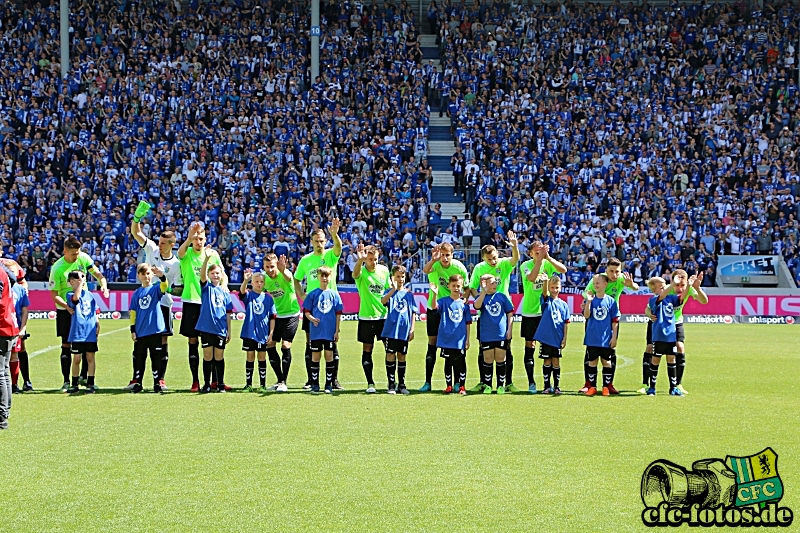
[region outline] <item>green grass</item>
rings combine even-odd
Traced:
[[[631,394],[640,383],[644,325],[624,324],[621,331],[620,364],[616,381],[621,397],[497,395],[444,396],[439,393],[395,397],[385,394],[383,348],[376,349],[375,377],[381,393],[367,397],[353,322],[343,325],[341,380],[348,390],[335,396],[312,396],[297,390],[305,379],[302,337],[298,335],[288,394],[192,395],[184,338],[173,338],[167,381],[173,392],[165,395],[121,393],[130,376],[130,340],[125,321],[105,321],[98,356],[98,395],[66,397],[54,391],[61,383],[57,348],[41,351],[56,343],[53,321],[36,321],[30,326],[29,353],[39,352],[30,362],[36,393],[14,396],[10,431],[0,432],[0,464],[6,465],[0,531],[233,531],[299,528],[308,531],[542,531],[643,531],[639,486],[643,469],[654,459],[665,458],[687,467],[700,458],[753,454],[770,445],[777,453],[786,494],[782,503],[800,512],[800,460],[797,328],[793,326],[687,325],[687,398],[666,397],[666,370],[662,363],[659,396],[652,399]],[[573,392],[582,386],[582,328],[574,325],[563,361],[563,389]],[[244,384],[244,358],[236,339],[227,353],[226,382],[237,387]],[[425,341],[418,337],[409,354],[409,384],[415,391],[423,381]],[[515,382],[525,383],[521,341],[515,338]],[[470,386],[476,382],[474,346],[468,358]],[[443,388],[441,360],[435,371],[435,390]],[[541,386],[541,363],[537,360],[537,380]]]

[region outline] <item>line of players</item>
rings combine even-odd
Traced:
[[[172,295],[181,295],[184,302],[180,333],[188,339],[190,367],[193,375],[192,391],[229,390],[224,383],[224,350],[230,339],[231,297],[218,253],[205,246],[205,233],[201,224],[194,224],[176,256],[171,252],[176,241],[173,232],[163,232],[157,244],[144,235],[139,224],[151,206],[143,202],[136,211],[130,232],[145,251],[145,261],[137,273],[142,286],[133,296],[131,332],[135,340],[133,378],[127,388],[135,392],[141,391],[146,355],[150,352],[155,391],[167,391],[164,381],[168,359],[167,340],[172,334]],[[301,259],[294,274],[287,269],[285,257],[266,256],[263,272],[248,272],[238,293],[247,310],[242,328],[243,348],[247,354],[246,389],[253,390],[252,377],[258,359],[260,389],[265,391],[267,358],[278,380],[272,390],[287,391],[286,380],[292,360],[291,347],[301,318],[306,337],[306,390],[319,391],[320,360],[326,358],[326,390],[340,389],[337,378],[340,301],[335,284],[335,270],[341,254],[338,219],[329,227],[334,247],[327,249],[325,232],[319,229],[311,235],[312,252]],[[519,259],[515,234],[508,232],[511,258],[501,258],[493,246],[483,247],[482,260],[469,276],[463,264],[453,258],[453,248],[445,243],[434,248],[430,261],[423,267],[431,284],[427,313],[426,381],[420,391],[429,391],[438,350],[445,359],[446,392],[465,392],[466,363],[462,363],[468,349],[471,315],[465,304],[473,296],[480,313],[478,324],[480,382],[470,391],[491,393],[493,369],[497,366],[498,393],[519,391],[512,381],[510,275]],[[404,379],[408,342],[414,339],[413,299],[404,288],[406,277],[403,268],[390,271],[378,262],[378,249],[361,245],[353,273],[360,298],[358,341],[363,345],[362,362],[369,393],[376,393],[372,353],[377,339],[385,343],[388,391],[408,394]],[[537,392],[534,374],[535,343],[539,341],[545,392],[560,393],[560,356],[565,343],[570,310],[557,297],[565,266],[550,256],[547,247],[534,242],[531,259],[520,266],[523,277],[522,335],[525,340],[524,361],[530,394]],[[586,290],[585,393],[594,394],[598,360],[603,362],[603,394],[617,394],[613,383],[620,297],[624,288],[639,289],[628,274],[622,274],[620,262],[612,259],[603,275],[595,276]],[[708,300],[696,282],[689,284],[688,276],[677,271],[667,292],[681,294],[678,305],[673,304],[677,344],[677,388],[685,393],[680,381],[685,363],[681,309],[686,296],[704,303]],[[643,394],[650,389],[651,364],[664,346],[651,342],[652,326],[648,326],[648,349],[643,356]],[[66,339],[90,354],[96,353],[96,334]],[[73,317],[94,315],[93,302],[86,301],[83,311],[76,301],[65,302]],[[199,346],[203,346],[203,388],[199,383]],[[78,275],[67,274],[69,284],[83,279],[81,268]],[[65,391],[76,391],[65,379]],[[160,283],[151,285],[153,276],[160,278]],[[87,270],[95,274],[89,258]],[[450,294],[436,298],[446,288]],[[466,334],[452,335],[458,329]]]

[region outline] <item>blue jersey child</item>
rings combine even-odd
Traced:
[[[398,392],[405,395],[410,393],[405,385],[406,359],[409,342],[414,338],[414,310],[416,305],[413,295],[405,289],[406,269],[401,265],[395,265],[391,271],[391,287],[380,300],[387,309],[387,315],[381,335],[384,340],[386,352],[386,369],[388,381],[388,394],[394,394]],[[398,385],[395,387],[395,370],[397,370]]]
[[[272,342],[272,336],[275,326],[275,320],[277,313],[274,301],[270,294],[264,291],[265,283],[265,274],[261,272],[254,272],[250,269],[246,269],[243,275],[243,279],[238,295],[245,307],[245,316],[240,336],[243,342],[243,349],[246,353],[246,361],[245,365],[246,381],[245,391],[253,391],[252,381],[254,368],[254,362],[257,354],[260,384],[259,391],[266,392],[266,366],[267,344]],[[285,383],[280,361],[276,351],[274,355],[270,354],[270,363],[276,375],[278,385]],[[252,290],[247,289],[249,281],[252,285]]]
[[[68,276],[68,282],[73,290],[67,293],[66,300],[69,308],[73,311],[68,340],[71,344],[72,360],[72,384],[65,392],[76,394],[79,390],[79,376],[82,354],[86,353],[88,375],[86,393],[93,393],[97,390],[95,384],[95,373],[96,369],[95,356],[98,350],[97,342],[99,330],[99,326],[96,303],[90,292],[86,288],[86,280],[82,271],[71,271]]]
[[[675,309],[684,303],[691,291],[686,290],[683,300],[677,295],[673,285],[666,286],[665,280],[660,277],[653,277],[646,283],[654,295],[649,300],[646,314],[652,322],[652,337],[654,350],[650,360],[649,385],[646,395],[655,395],[658,370],[661,357],[666,356],[669,381],[669,394],[675,396],[682,396],[681,390],[677,388],[677,376],[676,355],[677,335],[675,317]]]
[[[143,391],[143,378],[148,352],[151,359],[151,368],[154,381],[154,391],[158,393],[164,392],[160,385],[163,369],[162,361],[163,351],[162,336],[167,330],[160,302],[168,286],[167,279],[164,272],[154,266],[144,263],[137,267],[137,277],[142,286],[135,291],[132,297],[130,309],[131,335],[134,345],[134,382],[130,389],[134,394]],[[152,283],[154,274],[159,278],[159,283]]]
[[[329,288],[332,269],[326,266],[321,266],[317,271],[317,276],[320,283],[319,288],[313,290],[308,294],[303,302],[303,310],[306,317],[309,321],[309,336],[312,359],[310,367],[311,373],[311,392],[316,393],[320,392],[319,378],[321,354],[324,350],[326,365],[326,374],[325,393],[331,394],[333,390],[333,378],[336,361],[334,359],[334,343],[338,342],[341,316],[343,309],[343,304],[338,292]]]
[[[498,280],[493,274],[486,274],[480,277],[481,292],[474,302],[475,309],[480,311],[480,319],[478,323],[478,338],[483,356],[480,388],[484,394],[491,394],[492,390],[493,372],[495,364],[497,368],[497,394],[504,394],[507,374],[506,356],[512,333],[513,315],[514,307],[509,297],[501,292],[497,292]]]
[[[569,323],[571,314],[568,304],[559,298],[560,289],[562,285],[561,280],[558,276],[553,276],[544,282],[543,293],[541,297],[541,308],[542,312],[541,319],[533,339],[540,344],[540,356],[543,360],[543,375],[545,387],[543,393],[561,394],[560,383],[560,359],[567,340]],[[551,388],[551,376],[553,385]]]
[[[619,321],[619,310],[615,299],[604,293],[609,281],[606,274],[598,274],[593,277],[594,293],[585,292],[584,314],[586,321],[584,344],[587,348],[587,355],[589,361],[586,378],[590,385],[586,392],[586,396],[592,396],[596,394],[597,370],[598,359],[602,359],[603,371],[603,396],[610,396],[609,386],[613,377],[613,372],[611,361],[616,346]]]
[[[471,328],[472,318],[469,306],[463,297],[464,279],[459,273],[449,276],[447,286],[450,294],[438,299],[439,288],[437,284],[431,284],[430,289],[435,295],[432,309],[438,309],[441,317],[438,330],[437,345],[441,350],[441,355],[445,360],[445,375],[447,386],[444,392],[448,394],[457,391],[462,395],[466,395],[466,354],[469,348],[469,333]],[[458,381],[453,385],[453,373],[457,375]]]
[[[200,272],[201,298],[201,308],[196,328],[201,334],[201,342],[203,349],[203,364],[204,384],[199,393],[206,393],[211,392],[210,378],[212,373],[212,368],[216,368],[217,384],[217,392],[225,392],[224,375],[225,364],[224,359],[224,351],[227,344],[231,339],[231,314],[233,309],[231,293],[222,285],[223,273],[221,265],[215,264],[209,266],[209,258],[218,256],[206,253]]]

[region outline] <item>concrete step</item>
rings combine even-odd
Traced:
[[[445,171],[451,170],[450,161],[450,156],[432,155],[429,154],[427,158],[432,167],[432,170]]]
[[[453,202],[454,199],[456,199],[453,195],[453,188],[451,187],[442,186],[442,187],[434,185],[431,189],[431,201],[434,203],[438,203]]]
[[[451,156],[455,151],[452,140],[429,140],[428,147],[429,154],[439,156]]]
[[[455,215],[459,219],[463,219],[463,214],[465,210],[465,204],[461,203],[452,203],[452,195],[449,203],[442,202],[441,205],[443,227],[446,220],[449,225],[450,218]]]
[[[429,135],[428,137],[429,141],[450,141],[452,147],[452,142],[453,138],[450,133],[450,126],[440,126],[434,125],[429,127]]]
[[[422,34],[418,36],[418,41],[423,48],[428,47],[433,47],[438,49],[436,42],[437,35]]]
[[[436,127],[440,126],[447,127],[449,132],[451,124],[450,118],[446,116],[439,117],[437,112],[432,112],[430,116],[429,123],[429,127]]]
[[[435,59],[439,59],[439,49],[436,47],[425,47],[421,47],[422,56],[424,60]]]
[[[432,175],[434,184],[438,186],[445,186],[454,187],[454,179],[451,171],[433,171]]]

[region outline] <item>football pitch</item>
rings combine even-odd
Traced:
[[[562,397],[522,394],[445,396],[442,359],[437,362],[433,393],[391,396],[386,393],[383,347],[375,347],[375,375],[379,394],[366,396],[355,322],[342,324],[340,380],[347,390],[336,394],[312,396],[300,388],[305,379],[302,331],[296,340],[288,393],[191,394],[186,341],[180,336],[171,340],[167,395],[123,393],[131,373],[131,343],[126,321],[102,321],[97,377],[99,394],[67,396],[57,391],[61,381],[54,321],[33,321],[29,325],[32,380],[37,391],[14,396],[9,430],[0,434],[0,464],[5,465],[0,531],[260,531],[274,528],[311,531],[642,531],[640,487],[643,470],[655,459],[667,459],[685,467],[704,458],[753,455],[769,446],[775,450],[785,493],[780,505],[800,512],[800,424],[798,327],[792,326],[687,324],[686,397],[668,397],[665,361],[660,367],[657,397],[639,397],[645,325],[622,323],[616,384],[621,396],[587,398],[575,393],[583,384],[582,326],[573,324],[562,364]],[[414,392],[424,381],[425,325],[420,323],[408,357],[408,386]],[[237,389],[244,385],[244,356],[235,337],[226,353],[226,382]],[[515,384],[525,385],[522,340],[514,339]],[[477,382],[475,341],[468,356],[468,387]],[[536,361],[536,379],[541,389],[541,360]],[[144,384],[151,391],[149,371]],[[268,385],[275,381],[268,368]]]

